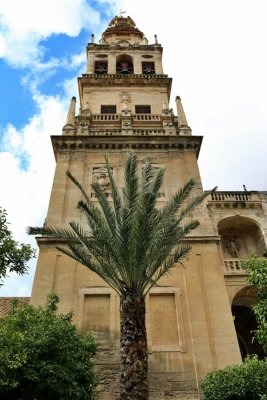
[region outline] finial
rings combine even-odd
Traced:
[[[128,11],[124,11],[120,10],[120,15],[122,18],[124,13],[125,15],[127,12]]]
[[[155,44],[158,44],[158,41],[156,33],[154,36],[155,42]]]
[[[93,45],[94,41],[94,34],[92,32],[91,37],[91,42]]]
[[[71,99],[71,101],[68,112],[66,120],[65,126],[68,125],[72,125],[74,128],[75,120],[75,116],[76,102],[76,98],[74,95]]]
[[[182,99],[178,96],[177,95],[175,99],[176,101],[177,114],[178,122],[178,127],[182,129],[190,129],[188,125],[188,123],[186,117],[181,100]]]

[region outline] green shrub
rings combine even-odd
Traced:
[[[226,367],[226,368],[208,373],[204,379],[201,386],[205,400],[267,400],[267,360],[260,360],[255,356],[251,358],[247,358],[243,364]]]
[[[51,294],[48,298],[47,306],[35,308],[31,305],[20,307],[15,304],[9,315],[0,319],[0,400],[92,400],[94,396],[94,388],[96,384],[95,375],[91,359],[96,351],[96,343],[90,334],[80,337],[71,321],[72,314],[63,315],[57,313],[58,296]]]

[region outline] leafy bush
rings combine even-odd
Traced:
[[[0,286],[2,285],[2,281],[8,274],[8,272],[15,272],[21,275],[27,272],[27,262],[33,257],[35,257],[36,251],[28,244],[19,243],[14,240],[12,233],[8,226],[7,218],[7,214],[6,210],[0,207]]]
[[[260,360],[255,356],[251,358],[247,358],[243,364],[226,367],[226,368],[208,373],[204,379],[201,386],[204,396],[204,400],[267,400],[267,360]]]
[[[90,400],[94,398],[93,391],[95,384],[95,376],[91,359],[96,351],[96,343],[90,334],[83,337],[77,333],[75,327],[71,322],[72,314],[62,315],[57,314],[58,297],[53,294],[48,297],[48,302],[45,308],[28,305],[21,307],[14,305],[13,309],[7,317],[0,319],[0,400]]]
[[[265,352],[267,353],[267,258],[260,258],[252,254],[248,259],[241,262],[241,265],[244,270],[249,273],[248,280],[249,285],[257,285],[257,291],[256,304],[254,304],[252,308],[256,318],[258,325],[258,327],[255,333],[255,337],[262,346]]]

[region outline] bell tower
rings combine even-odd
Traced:
[[[145,159],[150,156],[154,169],[164,167],[166,171],[163,189],[158,198],[159,206],[191,178],[197,182],[195,192],[203,191],[197,161],[203,137],[193,135],[185,114],[180,97],[176,97],[175,112],[169,105],[172,81],[164,72],[162,60],[163,49],[156,37],[151,45],[130,17],[116,16],[105,30],[99,43],[95,43],[93,34],[86,49],[87,61],[86,73],[78,77],[79,99],[80,108],[76,116],[76,97],[72,98],[62,134],[51,136],[56,162],[56,168],[46,222],[51,226],[62,226],[73,220],[83,223],[82,217],[75,207],[81,196],[65,175],[68,169],[80,182],[95,202],[90,184],[98,181],[105,195],[110,199],[110,187],[104,160],[107,155],[117,186],[122,186],[124,164],[130,151],[134,150],[138,157],[140,170]],[[199,381],[207,371],[235,363],[241,360],[228,297],[221,268],[223,261],[218,233],[209,217],[207,205],[202,203],[191,216],[200,220],[200,226],[188,239],[193,247],[189,257],[184,260],[184,268],[177,267],[170,276],[163,277],[158,287],[153,288],[147,298],[147,322],[151,400],[173,398],[199,399]],[[90,328],[103,345],[99,364],[100,376],[107,378],[109,389],[99,395],[101,399],[114,399],[118,391],[119,367],[119,299],[115,292],[97,276],[81,265],[56,250],[57,243],[47,236],[37,238],[40,250],[31,299],[33,305],[44,304],[48,293],[55,292],[60,296],[60,312],[74,311],[74,321],[79,331],[85,332]]]

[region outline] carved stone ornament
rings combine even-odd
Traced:
[[[126,110],[129,102],[130,104],[131,102],[131,96],[127,93],[120,93],[119,98],[121,103],[123,103],[123,109]]]
[[[105,167],[94,167],[93,170],[93,180],[92,178],[93,183],[98,183],[101,187],[103,191],[104,192],[109,191],[110,187],[110,183],[107,168]]]
[[[232,258],[239,258],[239,253],[240,247],[236,237],[230,237],[225,239],[224,244],[229,254]]]

